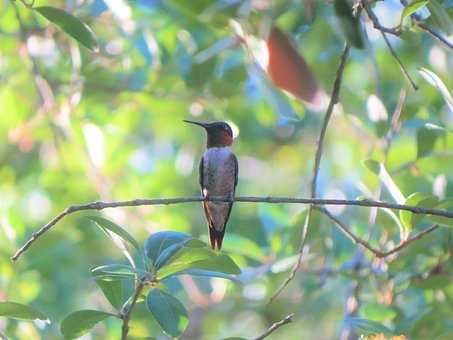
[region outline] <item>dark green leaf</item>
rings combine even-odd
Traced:
[[[75,39],[80,43],[86,47],[91,50],[95,50],[97,47],[97,42],[93,32],[87,25],[77,18],[61,9],[49,6],[33,7],[34,11],[35,10],[47,19],[59,27],[65,32]]]
[[[159,260],[160,266],[164,264],[168,258],[175,251],[187,241],[191,239],[190,235],[184,233],[171,231],[161,231],[163,232],[158,232],[151,235],[148,238],[145,242],[144,249],[146,257],[152,261],[153,265],[157,266],[158,259],[160,255],[164,253],[167,248],[174,246],[174,247],[167,251]]]
[[[109,220],[99,216],[88,216],[86,218],[92,221],[98,226],[102,229],[106,229],[112,232],[117,235],[122,239],[128,242],[133,246],[139,251],[140,251],[140,247],[137,241],[125,230],[113,222]]]
[[[5,301],[7,302],[0,302],[0,316],[23,320],[34,320],[38,319],[43,320],[48,320],[48,318],[42,313],[32,307],[18,303]]]
[[[335,12],[339,20],[340,26],[343,33],[347,41],[353,46],[359,49],[364,49],[364,41],[362,35],[359,18],[355,17],[352,12],[352,8],[347,0],[334,0],[334,6]]]
[[[116,315],[109,313],[101,311],[91,310],[81,310],[70,314],[62,321],[61,326],[61,331],[65,338],[66,339],[73,339],[81,336],[87,333],[99,322],[104,320],[109,317],[113,316],[116,317]]]
[[[118,309],[121,305],[123,301],[122,293],[123,291],[123,284],[121,280],[110,279],[106,278],[98,278],[95,280],[97,284],[101,289],[107,299],[112,305],[114,307]]]
[[[433,151],[437,138],[445,133],[445,130],[442,128],[433,124],[426,124],[417,130],[417,158],[421,158],[429,154]]]
[[[405,203],[406,205],[417,206],[428,208],[432,208],[438,204],[438,198],[430,194],[417,192],[412,194],[406,199]],[[400,210],[399,215],[400,219],[404,226],[407,230],[411,230],[424,216],[420,214],[415,214],[409,211]]]
[[[189,321],[187,311],[180,301],[171,295],[160,289],[155,288],[148,293],[146,301],[148,309],[149,309],[155,319],[161,327],[164,332],[170,336],[175,337],[180,336],[184,331],[188,325]]]
[[[404,8],[403,12],[402,10],[401,20],[411,15],[421,8],[425,6],[429,3],[429,0],[424,0],[420,1],[413,1],[411,4]]]
[[[354,328],[359,335],[371,335],[383,333],[386,336],[392,336],[393,332],[389,329],[383,325],[377,322],[370,320],[359,318],[349,318],[345,321],[348,323]]]

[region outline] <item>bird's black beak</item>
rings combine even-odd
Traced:
[[[208,128],[208,124],[207,123],[199,122],[188,120],[183,120],[184,122],[200,126],[206,128],[204,129]]]

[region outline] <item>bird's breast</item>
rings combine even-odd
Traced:
[[[234,157],[229,147],[215,147],[207,149],[203,157],[203,190],[206,190],[208,195],[215,196],[220,196],[233,195],[235,187],[235,170],[236,172]]]

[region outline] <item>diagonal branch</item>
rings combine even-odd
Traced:
[[[316,196],[316,188],[323,148],[324,140],[327,129],[327,127],[333,112],[334,106],[338,101],[343,73],[349,53],[350,45],[346,43],[340,59],[340,63],[337,70],[331,97],[325,116],[317,144],[313,171],[313,175],[311,183],[311,197],[313,200]],[[288,276],[271,297],[268,303],[271,303],[285,288],[293,279],[301,264],[311,216],[313,206],[310,205],[304,222],[299,249],[298,251],[299,255],[297,261]]]
[[[272,333],[279,328],[284,325],[292,322],[293,321],[292,319],[294,315],[294,313],[287,315],[285,318],[279,321],[272,324],[268,330],[261,335],[253,339],[254,340],[261,340],[267,337]]]
[[[439,226],[435,224],[428,228],[423,230],[415,235],[405,240],[400,242],[400,244],[389,250],[384,252],[371,246],[369,243],[361,239],[351,232],[349,228],[340,220],[329,212],[326,208],[322,207],[315,208],[321,212],[335,223],[342,232],[356,244],[360,245],[372,252],[376,257],[380,258],[384,258],[401,250],[406,247],[413,242],[420,239],[429,233],[437,229]]]
[[[444,44],[448,47],[453,50],[453,43],[448,40],[443,36],[437,32],[429,25],[425,23],[421,22],[417,20],[416,23],[418,27],[419,27],[426,32],[439,41]]]
[[[278,197],[246,197],[240,196],[233,199],[221,197],[210,197],[208,201],[219,202],[237,202],[258,203],[281,204],[301,204],[324,205],[340,205],[370,207],[377,207],[409,211],[416,214],[435,215],[453,219],[453,212],[445,210],[419,207],[369,200],[349,200],[327,199],[300,198]],[[207,201],[207,199],[200,197],[178,197],[176,198],[148,199],[138,199],[123,201],[119,201],[105,202],[101,201],[78,205],[69,206],[33,234],[29,240],[10,258],[15,261],[40,237],[66,216],[79,211],[98,210],[109,208],[157,205],[166,205],[186,203]]]
[[[379,30],[391,54],[399,66],[401,71],[408,81],[414,90],[417,90],[418,88],[415,83],[410,76],[404,65],[396,53],[386,35],[386,33],[394,34],[394,35],[398,36],[402,33],[399,28],[395,28],[389,29],[384,27],[380,24],[379,20],[375,14],[370,8],[367,0],[361,0],[361,3],[363,10],[364,8],[375,29]]]

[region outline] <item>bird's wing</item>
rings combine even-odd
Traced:
[[[235,170],[234,168],[235,181],[234,185],[236,189],[236,187],[238,182],[238,162],[237,157],[233,154],[232,153],[233,162],[234,160]]]
[[[204,178],[203,180],[204,176],[203,170],[204,166],[204,158],[202,157],[199,164],[199,184],[201,188],[202,196],[203,194],[204,183],[203,185]]]

